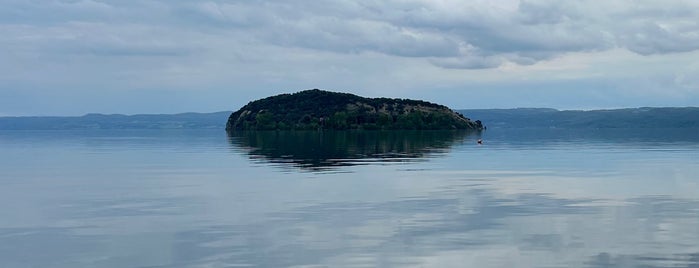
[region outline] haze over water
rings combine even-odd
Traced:
[[[227,134],[221,130],[155,131],[0,131],[0,267],[286,267],[290,266],[399,267],[699,267],[699,134],[698,130],[523,130],[489,129],[484,132],[272,132]],[[484,145],[475,144],[480,137]]]

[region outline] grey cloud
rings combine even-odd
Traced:
[[[520,5],[520,18],[538,27],[543,24],[556,25],[563,28],[553,33],[563,34],[572,37],[581,37],[569,39],[571,46],[563,46],[563,52],[574,52],[595,49],[605,49],[613,47],[621,47],[642,55],[693,51],[699,48],[699,6],[696,2],[686,1],[676,1],[671,3],[652,1],[629,1],[622,0],[605,2],[593,1],[523,1]],[[574,44],[581,45],[577,48]]]
[[[578,19],[583,17],[577,9],[567,8],[564,6],[570,4],[570,2],[556,1],[524,1],[519,4],[519,13],[516,19],[527,25],[552,24],[556,24],[563,23],[568,20]]]
[[[26,1],[10,0],[0,11],[3,23],[26,24],[50,23],[56,26],[77,21],[122,25],[145,25],[165,28],[174,32],[197,31],[214,38],[300,48],[348,54],[370,52],[402,57],[424,57],[436,65],[449,68],[492,68],[508,62],[518,64],[530,64],[568,53],[606,50],[618,46],[642,55],[695,51],[699,48],[699,5],[689,1],[678,1],[671,4],[648,1],[567,1],[533,0],[486,2],[448,2],[440,3],[424,0],[368,2],[344,0],[330,3],[287,0],[269,2],[263,1],[220,2],[214,1],[100,1],[84,0],[68,2],[56,1],[45,5]],[[476,48],[480,53],[476,54],[459,52],[465,46]],[[124,38],[131,38],[126,33],[118,33]],[[161,36],[153,35],[149,39],[156,39]]]
[[[630,103],[662,104],[671,101],[695,105],[697,84],[693,70],[679,73],[672,61],[692,62],[683,55],[665,55],[671,53],[696,51],[699,47],[699,1],[680,1],[666,2],[626,0],[602,1],[555,1],[479,0],[457,1],[403,0],[368,1],[349,0],[325,1],[278,0],[274,1],[104,0],[52,0],[44,1],[5,0],[0,7],[0,92],[19,87],[25,90],[62,90],[68,92],[132,88],[147,89],[220,89],[233,99],[240,99],[239,93],[251,98],[286,90],[315,87],[364,90],[364,94],[400,96],[408,90],[416,97],[441,98],[416,92],[425,87],[455,89],[474,88],[468,83],[478,80],[496,93],[509,91],[514,85],[498,86],[508,82],[522,85],[518,76],[507,71],[449,72],[440,69],[490,69],[505,65],[529,65],[568,54],[614,49],[609,55],[623,60],[631,58],[653,65],[646,68],[631,68],[624,74],[613,66],[633,66],[633,63],[616,63],[607,69],[594,66],[596,74],[585,69],[521,70],[533,74],[526,79],[543,80],[570,77],[649,77],[668,76],[673,85],[659,84],[674,92],[673,99],[649,89],[646,96],[654,96],[652,103],[635,97]],[[577,102],[599,103],[598,99],[567,98],[600,86],[595,84],[585,88],[575,87],[564,95],[552,90],[548,101],[537,100],[535,106],[573,105]],[[518,102],[521,98],[504,98],[492,95],[493,106],[510,106],[497,101]],[[613,95],[609,86],[595,95],[629,98],[623,94]],[[629,57],[618,49],[655,57]],[[564,85],[547,85],[541,86],[561,89]],[[632,84],[625,80],[614,87]],[[451,97],[442,97],[446,103],[453,101]],[[650,87],[645,82],[632,85]]]
[[[116,57],[129,56],[155,56],[159,57],[166,56],[183,56],[191,53],[190,51],[182,48],[149,46],[120,45],[100,45],[94,44],[92,45],[65,51],[69,53],[84,54],[88,54],[100,56],[112,56]]]
[[[8,26],[0,28],[4,33],[12,33],[0,39],[0,43],[4,41],[7,46],[11,46],[18,50],[40,53],[50,52],[59,55],[66,53],[71,55],[80,54],[90,54],[102,56],[170,56],[185,55],[197,50],[193,46],[177,40],[177,36],[168,35],[165,30],[137,25],[114,25],[99,23],[67,23],[57,27],[15,26]]]
[[[620,39],[628,49],[636,53],[644,55],[678,52],[687,52],[699,49],[699,24],[695,22],[694,28],[684,29],[675,29],[665,26],[665,27],[653,22],[646,22],[642,25],[638,26],[636,30],[621,34]]]
[[[503,54],[503,58],[524,59],[538,61],[568,53],[606,50],[613,48],[625,48],[640,55],[658,54],[693,51],[699,49],[699,16],[697,4],[689,1],[670,4],[647,1],[520,1],[516,9],[500,9],[475,5],[465,8],[466,4],[454,4],[454,11],[435,8],[426,2],[419,8],[398,10],[393,16],[387,16],[389,21],[395,24],[420,29],[430,29],[477,48],[484,55],[481,61],[490,62],[491,54]],[[433,62],[474,62],[473,55],[465,55],[460,59],[437,60]],[[474,64],[463,64],[468,69]],[[501,63],[510,62],[519,63],[515,61],[505,60]],[[514,57],[504,55],[514,53]],[[478,66],[497,66],[476,64]]]
[[[245,2],[221,3],[208,1],[206,2],[196,2],[189,4],[179,5],[175,10],[175,15],[186,21],[187,26],[193,27],[193,25],[202,24],[207,27],[215,27],[220,29],[224,29],[230,27],[234,27],[238,28],[243,27],[260,28],[271,23],[275,20],[274,13],[259,6],[252,5]]]
[[[66,2],[68,1],[34,1],[8,0],[3,2],[3,6],[0,9],[0,23],[23,24],[35,24],[42,25],[61,22],[68,20],[95,20],[108,18],[109,14],[113,12],[113,7],[105,3],[87,0]]]
[[[458,44],[440,35],[422,31],[404,28],[382,22],[362,20],[338,21],[332,18],[316,18],[318,19],[278,23],[275,30],[269,32],[264,38],[272,43],[348,53],[371,51],[392,55],[411,57],[426,57],[431,56],[435,57],[454,56],[458,54]]]
[[[466,57],[452,58],[432,59],[430,62],[435,65],[443,68],[452,69],[485,69],[497,67],[501,65],[505,60],[501,58],[497,57],[477,57]]]
[[[408,57],[442,57],[458,55],[458,43],[441,33],[406,27],[388,22],[359,16],[363,7],[344,2],[350,11],[346,12],[338,8],[331,8],[332,5],[293,5],[289,2],[279,1],[274,3],[262,4],[254,2],[230,3],[221,3],[207,2],[189,7],[189,12],[197,22],[213,23],[220,31],[233,32],[238,36],[284,47],[295,47],[342,53],[376,52],[389,55]]]

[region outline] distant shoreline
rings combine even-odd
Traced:
[[[639,108],[610,109],[598,110],[559,110],[547,108],[486,109],[464,109],[456,111],[481,120],[489,127],[514,128],[579,128],[583,129],[598,128],[699,128],[699,107],[643,107]]]
[[[478,118],[489,128],[579,128],[583,129],[600,128],[699,128],[699,107],[644,107],[642,108],[608,109],[598,110],[559,110],[548,108],[481,109],[454,109],[469,118]],[[230,111],[208,113],[148,114],[125,115],[121,114],[89,114],[81,116],[6,116],[0,117],[0,130],[50,130],[75,129],[225,129],[226,122],[231,113]]]

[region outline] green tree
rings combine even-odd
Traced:
[[[330,120],[329,124],[331,128],[338,129],[347,129],[348,127],[348,121],[347,123],[348,115],[344,112],[336,112],[330,117],[329,122]]]
[[[272,130],[276,129],[276,124],[273,118],[273,114],[269,112],[263,111],[259,113],[258,113],[255,119],[256,123],[256,128],[259,130]]]

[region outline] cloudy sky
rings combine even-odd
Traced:
[[[393,97],[423,99],[457,108],[551,107],[562,109],[585,109],[654,106],[699,106],[699,1],[644,1],[640,0],[584,1],[393,0],[381,1],[342,0],[332,1],[281,0],[271,1],[96,0],[2,0],[0,6],[0,115],[79,115],[90,112],[135,114],[142,113],[210,112],[237,109],[251,100],[276,94],[316,88],[347,92],[370,97]]]

